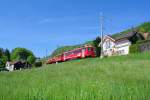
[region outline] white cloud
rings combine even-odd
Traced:
[[[47,23],[60,22],[69,22],[82,21],[89,20],[91,19],[84,16],[76,16],[70,17],[66,16],[68,17],[64,16],[63,17],[59,17],[53,18],[54,17],[49,18],[51,17],[47,18],[44,18],[37,22],[40,24]]]

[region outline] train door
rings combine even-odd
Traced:
[[[82,58],[85,58],[85,53],[86,49],[84,47],[82,50]]]
[[[66,59],[66,53],[64,53],[62,57],[63,57],[63,61],[67,60]]]

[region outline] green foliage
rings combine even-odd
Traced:
[[[27,57],[27,61],[29,64],[33,64],[35,62],[36,58],[32,55],[31,55]]]
[[[130,46],[129,52],[132,53],[139,53],[140,52],[139,48],[139,44],[134,44]]]
[[[94,46],[94,41],[88,41],[83,44],[84,45],[90,45]]]
[[[135,30],[141,33],[149,32],[150,34],[150,22],[144,22],[146,23],[142,23],[141,25],[135,27]],[[129,30],[126,30],[122,32],[114,34],[112,37],[117,37],[123,34],[126,34],[133,31],[132,29],[127,29]],[[149,37],[149,39],[150,39],[150,38]]]
[[[0,57],[4,56],[3,55],[3,48],[0,48]]]
[[[150,22],[146,22],[142,24],[137,27],[138,31],[142,33],[149,32],[150,32]]]
[[[4,50],[6,49],[0,48],[0,67],[5,67],[6,62],[9,61],[10,61],[10,53],[8,49]]]
[[[146,43],[147,44],[148,43],[149,45],[150,41],[150,40],[142,40],[144,41],[139,41],[135,44],[132,44],[130,47],[130,53],[138,53],[143,51],[140,51],[141,46],[145,44]]]
[[[93,42],[94,46],[96,49],[96,55],[97,57],[100,56],[100,55],[101,51],[100,53],[101,49],[99,46],[100,42],[101,42],[101,38],[99,37],[97,37]]]
[[[4,56],[5,56],[7,61],[10,61],[10,57],[11,55],[9,50],[7,48],[4,52]]]
[[[36,59],[34,55],[31,51],[24,48],[19,48],[21,47],[17,48],[16,48],[12,50],[11,56],[11,60],[14,61],[27,61],[31,64],[34,63],[35,59]]]
[[[7,63],[7,58],[4,56],[0,58],[0,67],[5,67],[6,61]]]
[[[35,67],[42,67],[42,62],[40,61],[36,62],[34,64]]]
[[[149,68],[150,63],[149,59],[150,57],[150,53],[144,53],[140,54],[134,54],[126,56],[112,57],[104,59],[95,58],[91,58],[79,60],[70,61],[68,62],[49,65],[41,68],[21,71],[18,71],[7,73],[4,72],[0,73],[0,99],[3,100],[150,100],[149,89],[150,91],[150,66]]]

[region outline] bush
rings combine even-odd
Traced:
[[[139,48],[139,44],[134,44],[130,46],[129,52],[132,53],[136,53],[140,52]]]
[[[42,66],[42,62],[40,61],[36,62],[34,64],[35,67],[41,67]]]

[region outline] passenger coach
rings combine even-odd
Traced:
[[[85,45],[85,46],[78,48],[77,48],[73,50],[67,51],[57,56],[50,58],[47,62],[47,64],[50,64],[58,62],[62,62],[74,59],[79,59],[89,57],[95,57],[96,56],[95,53],[95,47],[89,45]]]

